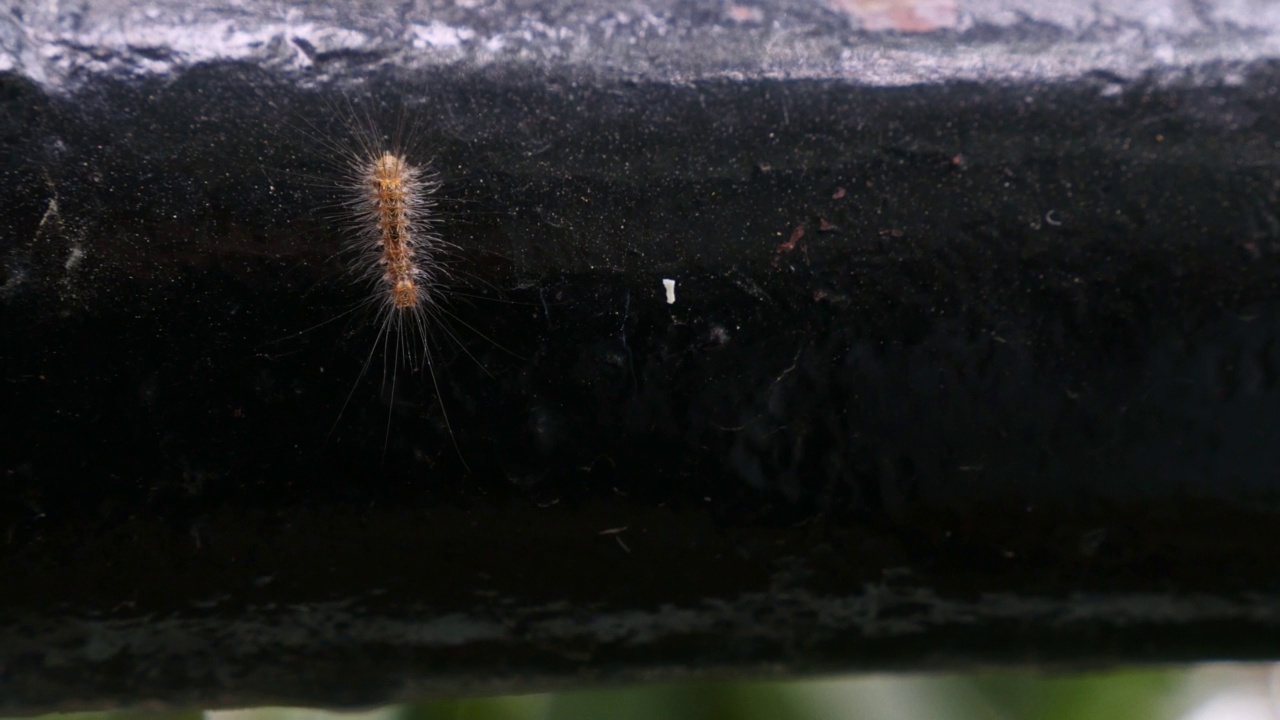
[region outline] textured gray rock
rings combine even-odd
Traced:
[[[1118,5],[1082,1],[1016,0],[867,0],[723,2],[508,2],[340,3],[38,2],[21,0],[0,19],[0,69],[32,78],[51,90],[65,90],[98,76],[137,77],[180,73],[202,63],[249,63],[284,72],[306,73],[336,56],[413,71],[432,66],[570,68],[594,75],[669,82],[714,78],[834,79],[876,86],[967,80],[986,82],[1064,80],[1099,71],[1130,80],[1149,72],[1180,74],[1200,65],[1246,63],[1280,52],[1280,10],[1262,0],[1146,0]]]

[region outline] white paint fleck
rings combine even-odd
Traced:
[[[667,304],[674,304],[676,301],[675,289],[676,285],[676,280],[668,278],[664,278],[662,281],[665,291]]]
[[[71,248],[69,255],[64,264],[64,268],[69,271],[73,270],[81,261],[85,255],[84,251],[80,246],[76,245]]]

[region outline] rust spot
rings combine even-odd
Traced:
[[[737,4],[733,4],[728,7],[726,12],[728,19],[734,22],[741,23],[758,23],[763,22],[765,18],[763,10],[759,8],[746,5]]]
[[[861,29],[869,31],[928,32],[957,27],[959,20],[958,0],[826,0],[828,6],[856,21]]]

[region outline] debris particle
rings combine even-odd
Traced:
[[[85,253],[83,249],[77,245],[73,245],[64,265],[64,269],[70,271],[76,268],[84,257]]]
[[[792,252],[804,237],[805,233],[804,225],[797,225],[793,230],[788,240],[782,243],[777,246],[775,256],[772,263],[773,267],[777,268],[782,255]]]

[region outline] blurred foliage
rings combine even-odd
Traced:
[[[1215,694],[1250,692],[1265,715],[1221,715],[1222,720],[1251,720],[1255,717],[1280,717],[1271,691],[1278,676],[1272,666],[1202,666],[1214,669],[1206,674],[1202,669],[1128,670],[1095,674],[1053,675],[1022,671],[960,675],[878,675],[782,682],[693,683],[612,688],[522,696],[441,700],[354,713],[334,713],[318,710],[271,708],[216,712],[152,713],[129,711],[46,716],[58,720],[336,720],[459,720],[571,720],[603,718],[610,720],[930,720],[1160,720],[1218,718],[1220,714],[1204,711],[1212,707]]]
[[[976,679],[973,684],[991,703],[1001,717],[1017,718],[1032,717],[1048,720],[1074,720],[1116,718],[1166,718],[1170,696],[1177,690],[1182,672],[1166,671],[1140,671],[1049,679],[1022,675],[1005,675]]]

